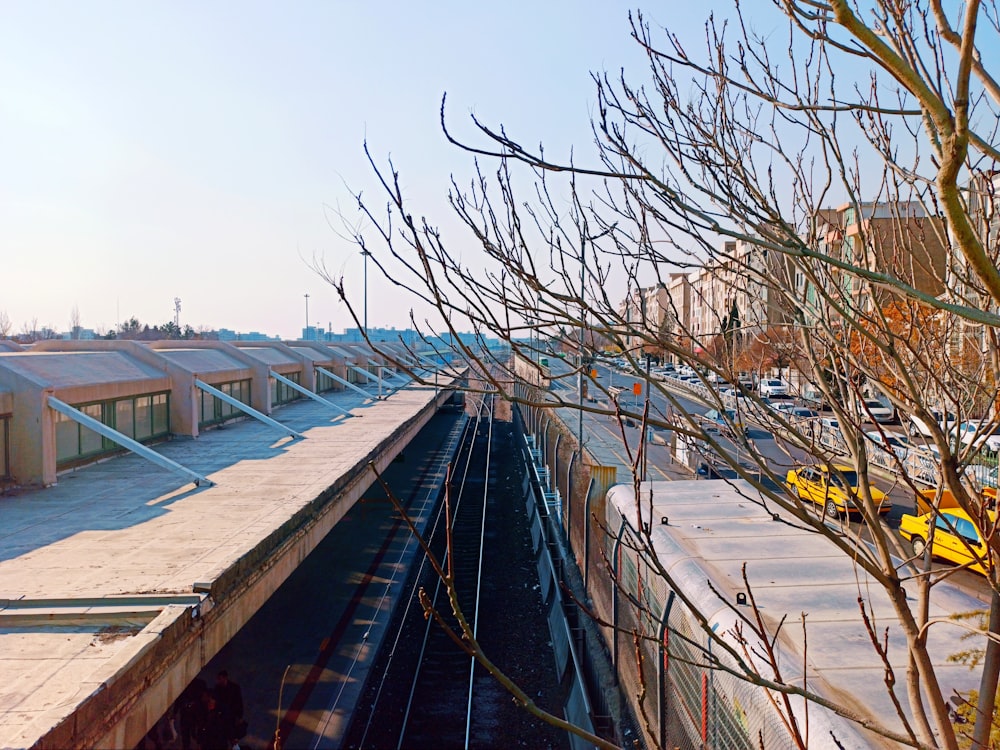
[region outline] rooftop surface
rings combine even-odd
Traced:
[[[368,402],[352,390],[323,396],[361,416],[345,418],[310,400],[298,401],[274,412],[273,417],[307,437],[303,441],[284,437],[266,425],[248,419],[205,433],[196,440],[178,440],[155,446],[156,451],[211,479],[215,486],[200,488],[131,454],[60,475],[57,486],[0,496],[0,675],[0,747],[28,747],[74,712],[80,703],[97,692],[197,601],[197,591],[204,591],[346,475],[364,466],[397,430],[424,410],[435,396],[434,390],[410,386],[381,401]]]
[[[888,658],[897,676],[897,697],[906,706],[905,678],[909,657],[905,639],[889,599],[877,582],[870,579],[825,537],[804,530],[781,512],[776,522],[770,514],[780,509],[769,505],[766,510],[751,499],[759,495],[748,483],[681,481],[643,484],[643,518],[652,518],[651,536],[660,561],[700,608],[725,629],[733,615],[719,595],[731,602],[748,589],[743,581],[743,566],[762,615],[773,629],[785,617],[779,642],[786,657],[781,661],[786,680],[799,673],[806,654],[811,688],[901,731],[885,686],[885,670],[865,630],[858,601],[861,596],[880,639],[886,636]],[[929,646],[946,700],[956,691],[978,690],[979,672],[949,661],[948,656],[983,643],[979,640],[960,640],[965,630],[949,622],[950,614],[982,610],[982,603],[946,583],[933,588],[929,616],[941,620],[929,629]],[[632,487],[622,485],[612,490],[608,498],[635,524],[637,511]],[[710,581],[720,595],[712,593],[705,581]],[[648,503],[647,487],[652,489],[652,504]]]
[[[139,361],[124,351],[82,351],[66,352],[41,351],[37,352],[22,352],[0,353],[0,363],[5,367],[43,386],[62,388],[74,386],[155,380],[162,380],[166,378],[162,371]]]

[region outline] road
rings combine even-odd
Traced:
[[[690,415],[703,415],[712,407],[697,399],[670,378],[656,383],[647,393],[647,378],[624,373],[596,363],[590,367],[597,372],[597,379],[587,378],[587,394],[596,400],[587,402],[590,407],[609,405],[608,397],[600,390],[616,387],[625,389],[618,397],[618,403],[624,411],[641,415],[648,395],[650,415],[667,422],[678,412],[661,389],[668,389],[679,408]],[[618,481],[628,481],[627,467],[632,466],[640,438],[638,424],[631,420],[623,427],[613,418],[584,412],[585,446],[594,453],[595,443],[615,458],[627,474]],[[763,458],[775,476],[782,478],[792,466],[815,463],[814,459],[758,424],[747,424],[746,436],[755,453]],[[893,481],[887,472],[871,470],[870,475],[874,485],[888,494],[894,507],[885,519],[889,527],[896,531],[903,513],[913,513],[915,502],[912,490],[898,481]],[[674,462],[667,446],[654,441],[648,448],[645,478],[653,480],[683,478],[684,473]],[[554,376],[551,389],[565,401],[579,400],[576,376],[558,378],[570,372],[570,366],[562,360],[550,358],[550,368]],[[967,571],[957,571],[951,581],[967,593],[985,602],[989,599],[989,590],[983,577]],[[742,465],[756,471],[757,467],[742,444],[716,433],[720,449],[727,452]],[[578,412],[567,408],[562,417],[571,428],[579,422]],[[656,430],[656,434],[669,445],[669,431]],[[854,532],[864,531],[860,522],[850,521]],[[723,477],[735,477],[733,470],[719,470]],[[634,395],[633,388],[637,382],[641,385],[641,395]],[[909,549],[908,542],[899,538],[903,549]],[[876,430],[876,425],[866,425],[865,430]],[[718,467],[725,463],[719,458]],[[946,567],[935,563],[936,568]]]

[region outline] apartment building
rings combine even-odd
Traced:
[[[849,204],[822,212],[821,218],[824,222],[818,249],[822,252],[865,269],[889,275],[925,293],[939,295],[944,292],[949,254],[944,242],[943,223],[939,218],[929,216],[921,203],[915,201]],[[862,289],[859,280],[841,272],[835,277],[849,299]],[[881,295],[887,299],[891,292],[885,291],[866,301],[873,302]]]
[[[675,317],[665,323],[671,335],[689,335],[693,351],[706,350],[724,333],[746,341],[770,329],[790,324],[794,308],[803,308],[807,318],[819,299],[816,287],[808,283],[803,260],[751,241],[726,241],[712,262],[689,274],[673,274],[668,284],[636,291],[619,306],[624,319],[649,331],[662,331],[663,321],[653,313],[663,308]],[[929,216],[919,202],[871,202],[821,210],[818,215],[817,250],[869,270],[888,274],[930,295],[944,292],[948,261],[940,219]],[[877,303],[880,295],[861,294],[861,283],[855,278],[821,263],[818,275],[830,289],[840,288],[844,296],[864,306]],[[662,287],[667,303],[653,302],[649,293]],[[1000,224],[994,211],[990,213],[994,233]],[[994,184],[1000,186],[1000,175]]]

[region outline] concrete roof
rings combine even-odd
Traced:
[[[861,618],[857,597],[863,596],[880,638],[888,632],[888,656],[898,678],[897,693],[906,706],[904,678],[908,665],[908,648],[890,600],[876,581],[871,580],[825,537],[804,530],[788,516],[789,523],[775,522],[770,514],[780,510],[769,505],[767,511],[750,499],[760,496],[748,483],[692,480],[643,484],[643,517],[651,511],[651,533],[658,557],[677,582],[721,628],[724,633],[733,617],[732,611],[705,584],[707,579],[732,603],[746,588],[741,577],[743,564],[762,615],[773,628],[785,616],[779,642],[784,679],[795,681],[806,653],[808,657],[809,683],[814,690],[902,731],[884,684],[884,667],[873,650]],[[982,641],[959,641],[960,631],[945,623],[930,627],[929,646],[946,700],[956,690],[978,689],[979,672],[950,662],[947,657]],[[930,609],[931,618],[982,609],[983,603],[944,583],[933,588]],[[631,485],[618,485],[609,492],[609,504],[616,504],[635,527],[637,509]],[[646,502],[646,488],[652,488],[652,509]],[[803,637],[803,615],[808,635]],[[665,515],[670,525],[660,524]],[[864,740],[858,747],[871,746]]]
[[[0,719],[0,747],[28,747],[69,718],[80,705],[98,695],[154,648],[163,648],[164,633],[188,629],[194,587],[214,591],[220,579],[231,584],[245,575],[282,534],[293,534],[297,519],[311,512],[325,496],[397,438],[401,426],[425,411],[436,394],[425,389],[403,389],[388,399],[362,407],[363,398],[349,391],[326,397],[362,416],[340,421],[321,405],[306,399],[283,408],[274,416],[307,436],[303,441],[279,437],[267,426],[250,420],[205,433],[198,440],[176,441],[156,446],[157,451],[211,478],[215,486],[198,488],[132,454],[62,474],[56,487],[12,493],[0,502]],[[214,355],[218,352],[164,352],[165,356]],[[127,597],[113,606],[112,597]],[[75,362],[88,355],[72,354]]]
[[[337,361],[328,354],[325,355],[320,351],[311,347],[290,346],[296,353],[314,362],[322,363],[325,362],[333,362]]]
[[[164,372],[141,362],[122,351],[103,351],[89,352],[83,351],[61,352],[40,351],[36,352],[22,352],[0,353],[0,368],[7,369],[45,387],[64,388],[73,387],[98,386],[114,383],[161,380],[166,377]]]
[[[330,350],[342,357],[352,361],[357,360],[360,358],[359,354],[354,352],[349,351],[339,347],[331,346]]]
[[[300,361],[288,355],[275,347],[259,346],[239,346],[240,351],[253,358],[270,365],[300,365]]]
[[[226,352],[210,348],[165,348],[153,350],[159,355],[182,368],[195,373],[203,373],[220,372],[236,370],[250,370],[251,366],[231,356]]]

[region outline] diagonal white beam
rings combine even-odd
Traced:
[[[69,405],[52,395],[48,395],[47,400],[49,407],[69,418],[144,458],[166,469],[183,475],[193,482],[197,486],[205,485],[210,486],[215,483],[205,477],[152,450],[152,449],[117,431],[94,418]]]
[[[270,376],[283,383],[300,393],[315,401],[335,410],[339,411],[349,417],[358,416],[354,414],[349,410],[323,398],[297,383],[287,378],[272,370],[269,371]]]
[[[199,379],[195,379],[195,385],[204,391],[214,396],[260,421],[297,439],[305,439],[304,435],[286,426],[216,388],[203,382]]]

